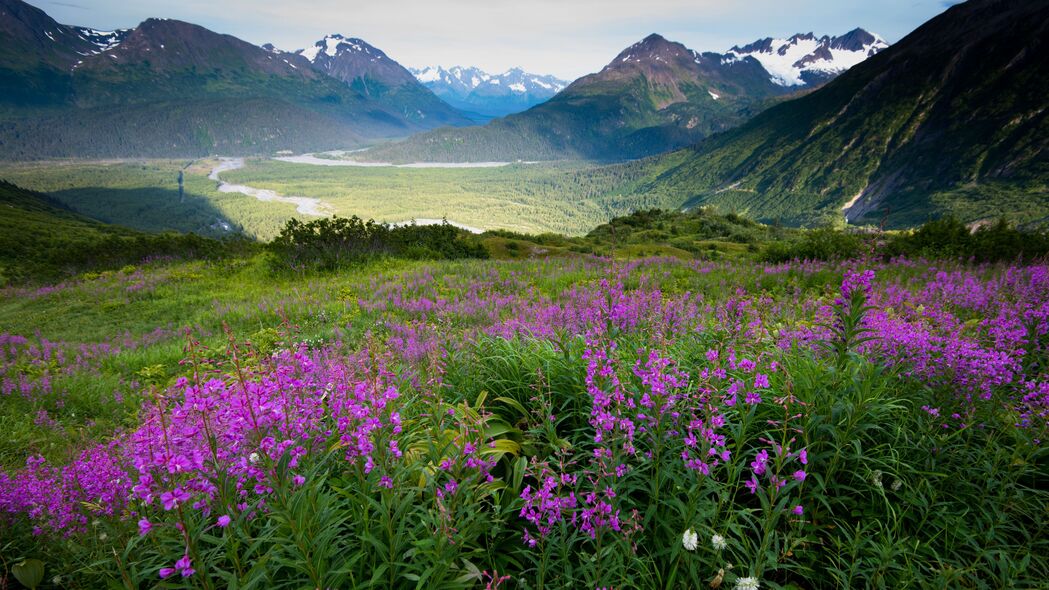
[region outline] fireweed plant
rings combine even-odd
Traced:
[[[321,277],[274,287],[262,298],[210,302],[208,315],[188,329],[165,327],[92,345],[11,333],[0,336],[0,382],[5,413],[22,412],[54,441],[91,379],[104,380],[114,400],[100,406],[111,418],[61,447],[5,443],[5,457],[22,454],[0,474],[0,586],[14,583],[26,558],[44,562],[50,587],[269,588],[667,588],[1040,587],[1048,575],[1046,434],[1049,424],[1049,267],[864,260],[776,264],[580,258],[537,261],[416,264],[361,275],[356,285]],[[182,270],[164,265],[134,271],[153,292],[141,305],[174,296],[164,278]],[[41,304],[107,288],[87,279],[34,295]],[[180,350],[177,366],[150,363],[138,350]]]

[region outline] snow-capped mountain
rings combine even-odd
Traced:
[[[567,82],[553,76],[528,73],[520,68],[514,68],[500,74],[490,74],[478,68],[457,66],[446,69],[440,66],[429,66],[423,68],[411,69],[411,73],[423,84],[451,105],[463,110],[470,111],[489,117],[496,117],[522,111],[547,100],[567,86]]]
[[[343,82],[367,97],[379,100],[399,110],[407,119],[419,122],[424,121],[449,125],[463,125],[471,122],[468,118],[441,100],[425,87],[406,69],[382,51],[359,38],[345,37],[339,34],[331,34],[318,41],[311,47],[294,52],[310,62],[314,69]]]
[[[577,159],[610,160],[641,158],[693,144],[713,134],[736,127],[772,105],[821,86],[841,72],[885,47],[883,40],[860,29],[839,37],[795,36],[783,41],[768,39],[722,53],[697,51],[653,33],[623,50],[599,72],[579,78],[542,104],[471,130],[436,130],[387,147],[370,150],[368,157],[380,161],[467,161]],[[445,97],[458,87],[490,88],[480,73],[464,68],[455,71],[430,68],[415,73],[429,84],[444,86]]]
[[[359,38],[349,38],[339,34],[332,34],[318,41],[311,47],[295,52],[311,62],[316,69],[352,85],[357,80],[366,78],[389,87],[394,87],[417,83],[411,73],[389,57],[382,51]]]
[[[813,33],[797,34],[787,39],[766,38],[741,47],[735,46],[724,55],[728,61],[750,57],[756,59],[770,75],[771,81],[782,86],[799,86],[819,84],[828,80],[888,47],[888,43],[879,36],[858,28],[841,36],[830,37],[826,35],[817,38]]]

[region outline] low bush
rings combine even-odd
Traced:
[[[384,256],[413,259],[449,260],[463,258],[487,258],[487,252],[477,239],[465,231],[444,222],[436,225],[415,225],[393,226],[353,216],[349,218],[332,217],[306,222],[291,219],[268,247],[274,256],[274,266],[279,269],[328,271]]]
[[[1003,218],[992,224],[979,226],[974,230],[952,216],[928,222],[915,230],[900,234],[890,241],[886,248],[887,255],[934,258],[972,258],[979,262],[988,262],[1039,258],[1049,253],[1049,235],[1043,232],[1021,230],[1012,226]]]

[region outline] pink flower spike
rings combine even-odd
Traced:
[[[217,518],[216,524],[220,527],[224,528],[228,526],[231,522],[231,517],[227,515],[223,515]]]

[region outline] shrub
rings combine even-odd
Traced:
[[[373,220],[363,221],[355,215],[349,218],[332,217],[305,222],[295,219],[289,221],[269,246],[276,259],[278,268],[301,270],[332,270],[384,256],[412,259],[436,259],[487,258],[487,252],[480,243],[466,232],[444,222],[438,225],[417,225],[393,226],[377,223]]]
[[[943,258],[972,258],[982,262],[1039,258],[1049,253],[1049,237],[1044,232],[1024,231],[1012,227],[1004,217],[989,225],[984,225],[973,230],[954,217],[945,217],[925,224],[913,231],[900,234],[890,241],[885,251],[889,255],[902,255],[910,257]]]
[[[776,241],[767,245],[761,259],[767,262],[779,263],[794,260],[819,260],[823,261],[848,259],[858,256],[863,242],[859,236],[830,228],[821,228],[802,233],[801,239],[794,241]]]

